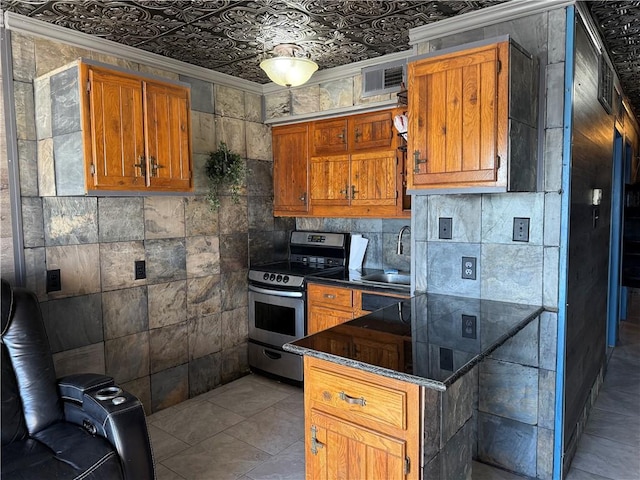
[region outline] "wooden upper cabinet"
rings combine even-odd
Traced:
[[[87,169],[87,186],[91,185],[94,189],[115,189],[128,190],[145,186],[145,176],[142,172],[145,167],[145,150],[143,128],[143,110],[141,81],[100,70],[88,70],[88,76],[91,87],[89,93],[89,107],[87,111],[91,128],[83,132],[85,146],[92,157],[90,163],[94,166]]]
[[[82,63],[79,74],[87,86],[87,96],[82,108],[84,120],[83,136],[86,168],[86,184],[88,189],[100,190],[189,191],[192,187],[192,168],[190,140],[190,92],[187,87],[153,81],[134,75]]]
[[[309,211],[308,158],[308,124],[297,124],[293,125],[274,127],[272,133],[274,196],[274,215],[286,215],[305,214]]]
[[[190,109],[189,90],[182,87],[145,83],[145,128],[147,141],[148,183],[151,187],[167,190],[185,191],[191,189],[191,168],[189,114]]]
[[[537,91],[534,87],[537,77],[532,57],[513,46],[508,40],[483,46],[425,58],[408,64],[409,109],[408,164],[409,188],[503,187],[503,191],[508,190],[511,172],[515,178],[523,172],[515,172],[513,166],[516,162],[528,177],[519,190],[531,190],[531,178],[535,177],[536,125],[537,116],[529,113],[525,117],[514,120],[523,127],[524,138],[518,140],[524,148],[526,159],[520,161],[510,157],[508,134],[515,124],[510,107],[510,89],[513,97],[511,66],[514,53],[519,66],[523,66],[524,72],[517,72],[520,100],[528,105],[537,104]]]
[[[312,122],[311,131],[311,156],[324,155],[328,155],[346,153],[348,149],[347,117],[342,118],[323,120]]]
[[[394,134],[392,113],[389,111],[384,112],[354,115],[350,120],[349,138],[350,146],[350,150],[354,152],[367,149],[380,148],[391,148]]]
[[[399,109],[388,110],[276,127],[272,128],[272,140],[274,160],[274,214],[278,216],[357,217],[402,217],[411,214],[398,199],[404,186],[403,170],[405,163],[399,161],[398,143],[393,124],[393,117]]]
[[[312,156],[337,154],[362,151],[371,149],[390,148],[393,142],[393,120],[391,111],[361,114],[333,119],[319,120],[312,123]]]
[[[499,68],[508,61],[506,45],[497,44],[491,46],[415,62],[410,65],[409,104],[410,114],[409,155],[414,167],[413,181],[414,185],[427,184],[461,184],[477,182],[493,182],[497,179],[499,148],[506,138],[506,115],[498,109],[506,107],[507,84],[504,80],[507,74],[499,76]]]

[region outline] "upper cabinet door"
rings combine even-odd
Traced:
[[[192,185],[190,142],[190,106],[189,89],[178,86],[149,83],[145,83],[145,121],[149,186],[155,189],[185,191],[190,190]]]
[[[289,126],[275,127],[272,130],[273,170],[274,192],[274,215],[291,215],[307,213],[309,208],[308,181],[308,124],[298,124]]]
[[[96,189],[125,190],[144,188],[146,166],[144,142],[143,119],[142,82],[138,79],[111,73],[103,70],[93,69],[81,77],[89,79],[89,105],[84,107],[90,128],[83,131],[86,155],[86,185]]]
[[[503,152],[506,141],[508,86],[508,41],[417,61],[410,64],[408,73],[409,87],[409,118],[408,159],[411,175],[410,186],[426,187],[431,186],[472,186],[479,183],[490,184],[498,179],[498,170],[500,166],[499,152]]]
[[[338,119],[320,120],[312,123],[311,138],[311,156],[347,153],[348,148],[347,118],[339,118]]]
[[[155,191],[190,191],[192,187],[192,169],[190,139],[190,91],[188,87],[153,81],[131,74],[82,63],[80,69],[81,83],[88,82],[88,94],[83,102],[83,132],[86,190]]]
[[[350,118],[349,138],[351,151],[357,151],[375,148],[390,148],[393,141],[392,113],[389,111],[385,112],[359,115]]]

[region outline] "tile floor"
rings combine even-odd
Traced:
[[[158,480],[206,479],[211,480],[299,480],[304,479],[304,442],[303,398],[302,389],[254,375],[250,375],[150,416],[148,420],[157,468]],[[623,323],[621,346],[614,350],[603,386],[579,444],[567,480],[640,480],[640,295],[637,295],[638,315]],[[522,477],[478,463],[473,464],[473,480],[522,480]]]
[[[640,291],[630,294],[629,309],[627,321],[621,322],[620,343],[613,351],[601,390],[587,422],[585,430],[578,444],[576,453],[566,480],[640,480]]]

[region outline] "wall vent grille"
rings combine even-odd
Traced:
[[[406,71],[406,60],[400,60],[395,62],[391,62],[362,69],[363,87],[362,96],[365,97],[399,91],[405,77]]]

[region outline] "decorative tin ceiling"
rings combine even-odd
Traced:
[[[213,70],[260,83],[269,82],[258,66],[261,59],[278,43],[295,43],[302,47],[321,69],[325,69],[408,49],[409,29],[508,1],[504,0],[449,1],[305,0],[257,0],[245,1],[223,0],[128,0],[124,1],[106,0],[2,0],[3,9]],[[631,99],[637,115],[640,109],[640,1],[594,1],[587,4],[603,34],[625,92]]]

